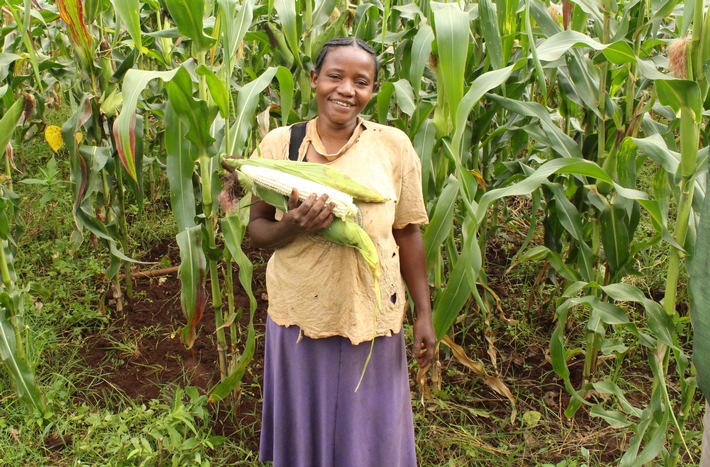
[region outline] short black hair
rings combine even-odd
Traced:
[[[356,46],[365,51],[372,56],[375,71],[374,78],[376,84],[378,77],[379,62],[374,49],[366,42],[358,38],[346,37],[337,37],[332,39],[324,44],[316,60],[314,69],[316,74],[319,74],[324,60],[328,53],[335,47]]]

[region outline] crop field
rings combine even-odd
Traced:
[[[0,183],[0,465],[73,466],[258,466],[266,307],[265,266],[272,251],[253,247],[246,231],[251,196],[229,184],[223,158],[251,156],[268,130],[314,118],[317,110],[309,74],[324,43],[337,36],[357,36],[373,46],[380,64],[377,88],[362,117],[400,129],[409,136],[421,160],[424,197],[430,221],[422,230],[438,345],[436,363],[421,370],[413,359],[409,366],[418,460],[421,466],[688,466],[700,463],[705,397],[710,391],[710,198],[706,197],[710,148],[710,5],[707,0],[416,0],[0,0],[0,148],[4,148]],[[412,340],[411,318],[403,328],[408,342]],[[224,202],[227,190],[237,193],[236,202]]]

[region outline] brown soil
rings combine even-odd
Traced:
[[[84,359],[88,367],[100,369],[102,376],[86,379],[81,398],[108,405],[113,393],[119,391],[139,405],[172,393],[174,386],[194,386],[206,394],[219,381],[220,375],[216,342],[214,312],[209,300],[197,332],[197,339],[190,350],[181,341],[180,331],[185,322],[180,303],[180,282],[176,273],[155,277],[133,277],[133,299],[124,298],[123,311],[116,311],[116,300],[111,291],[106,291],[106,308],[112,315],[112,323],[109,330],[102,329],[84,339]],[[240,427],[258,422],[260,415],[259,401],[261,397],[256,371],[262,368],[263,352],[262,341],[257,339],[256,353],[241,385],[249,391],[242,391],[238,401],[238,414],[230,410],[231,416],[225,416],[225,407],[213,406],[217,421],[216,434],[228,436],[236,432],[245,433]],[[259,304],[254,320],[257,336],[263,335],[265,314],[263,268],[257,268],[254,273],[254,292]],[[158,261],[168,257],[173,264],[179,264],[179,252],[177,246],[169,241],[153,246],[144,261]],[[234,282],[237,289],[236,306],[245,309],[239,328],[245,330],[248,322],[248,299],[238,286],[238,276],[234,270]],[[251,250],[248,254],[255,264],[263,264],[269,253]],[[243,441],[247,448],[258,449],[258,438]],[[206,286],[209,292],[209,281]]]

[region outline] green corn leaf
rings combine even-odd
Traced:
[[[281,109],[281,122],[283,126],[287,126],[289,123],[289,118],[292,108],[293,98],[295,87],[293,76],[287,68],[283,67],[278,67],[275,77],[279,83],[279,93]]]
[[[455,203],[459,190],[459,181],[451,175],[441,194],[435,203],[429,225],[426,228],[423,235],[424,240],[427,264],[432,264],[434,257],[438,252],[446,238],[450,235],[453,228],[453,224],[455,209]]]
[[[390,82],[383,82],[380,86],[376,99],[377,117],[379,122],[388,122],[388,113],[390,106],[391,98],[395,90],[394,85]]]
[[[537,54],[540,61],[554,61],[561,57],[564,53],[574,47],[589,47],[597,51],[601,51],[608,60],[613,63],[618,65],[634,62],[637,58],[630,46],[625,42],[619,41],[606,45],[599,42],[582,33],[571,30],[565,30],[550,37],[537,47]]]
[[[126,171],[135,183],[139,182],[136,168],[135,117],[136,107],[140,95],[150,81],[157,78],[166,81],[170,81],[179,69],[161,72],[132,69],[126,73],[123,85],[123,100],[122,111],[114,122],[113,133],[120,159]]]
[[[254,312],[257,306],[257,302],[252,289],[253,265],[242,249],[243,242],[246,232],[246,225],[240,215],[229,215],[220,220],[224,237],[225,244],[238,267],[238,275],[241,286],[249,298],[250,307],[250,311]]]
[[[226,68],[226,75],[230,77],[236,64],[235,58],[238,48],[250,26],[253,19],[254,0],[246,0],[242,2],[238,12],[235,11],[238,4],[237,0],[216,0],[220,7],[220,13],[224,22],[223,45],[225,52],[224,64]]]
[[[207,300],[205,284],[206,280],[206,261],[202,245],[202,234],[200,226],[195,226],[179,232],[176,237],[180,251],[181,263],[178,270],[178,274],[181,282],[181,305],[187,323],[181,331],[182,342],[189,348],[193,346],[196,336],[196,328],[203,315]]]
[[[167,158],[166,163],[166,171],[170,187],[170,197],[172,210],[178,226],[178,231],[183,231],[195,226],[196,210],[195,197],[193,185],[193,176],[195,169],[195,164],[199,156],[198,147],[185,137],[189,126],[178,115],[169,101],[165,113],[166,131],[165,146]]]
[[[10,322],[12,311],[6,307],[12,306],[12,299],[3,291],[0,306],[0,356],[7,370],[11,377],[19,396],[31,410],[42,415],[46,414],[46,406],[40,390],[36,384],[33,372],[29,365],[24,358],[20,357],[20,353],[17,348],[17,341],[15,335],[15,328]]]
[[[4,81],[8,74],[11,65],[16,61],[22,58],[21,56],[11,53],[4,52],[0,54],[0,82]]]
[[[432,28],[427,24],[422,24],[418,29],[412,44],[409,72],[409,80],[413,87],[413,92],[416,100],[418,98],[424,71],[429,60],[432,48],[432,43],[434,40],[434,34]]]
[[[519,256],[515,262],[511,265],[510,269],[525,261],[540,261],[544,259],[548,261],[555,271],[559,274],[566,280],[570,282],[581,281],[580,273],[570,266],[566,264],[560,254],[551,250],[547,247],[543,246],[536,246]]]
[[[413,114],[416,108],[414,100],[413,90],[410,82],[404,79],[400,79],[394,83],[394,88],[397,99],[398,107],[402,112],[411,117]]]
[[[517,101],[492,94],[487,94],[488,97],[506,109],[527,116],[537,118],[552,144],[552,149],[563,157],[576,158],[581,158],[582,156],[580,149],[574,140],[563,132],[560,129],[552,120],[548,111],[538,103]]]
[[[633,422],[629,420],[623,412],[616,410],[606,410],[601,405],[597,404],[590,409],[590,416],[603,418],[611,427],[618,428],[624,428],[633,425]]]
[[[164,0],[165,4],[177,27],[179,32],[191,39],[195,48],[198,53],[205,53],[214,42],[214,39],[204,34],[203,25],[204,0]]]
[[[626,211],[621,207],[613,204],[608,206],[605,210],[601,212],[600,219],[601,235],[605,258],[609,267],[612,280],[626,267],[630,259],[630,240],[626,220]]]
[[[557,375],[561,377],[568,393],[571,397],[570,406],[565,413],[568,416],[572,415],[582,404],[590,404],[583,399],[580,393],[574,388],[570,379],[570,372],[567,363],[567,353],[564,345],[565,341],[564,337],[568,314],[571,303],[568,299],[556,309],[557,323],[550,340],[550,358],[553,369]]]
[[[20,96],[14,103],[5,113],[0,120],[0,151],[4,154],[5,149],[11,140],[15,129],[22,115],[25,98]]]
[[[221,116],[226,119],[229,118],[229,95],[226,87],[223,81],[218,78],[212,71],[204,65],[200,65],[196,70],[196,73],[200,76],[204,76],[211,96],[218,108]]]
[[[165,85],[169,100],[174,109],[188,124],[188,130],[186,134],[186,138],[197,146],[198,150],[205,151],[215,141],[210,132],[210,126],[214,119],[215,115],[208,107],[206,102],[193,98],[193,82],[188,71],[183,64],[178,70],[172,78]]]
[[[691,318],[693,326],[693,360],[697,373],[697,386],[710,401],[710,287],[707,286],[710,282],[710,196],[705,196],[700,214],[695,248],[689,269],[689,285],[691,305]]]
[[[312,29],[316,30],[320,28],[327,23],[338,2],[337,0],[315,0],[315,7],[313,11],[313,18]],[[342,13],[341,16],[344,14],[347,16],[346,13]]]
[[[414,136],[413,141],[413,145],[421,160],[422,174],[422,187],[425,199],[430,199],[434,198],[433,187],[429,184],[433,183],[436,176],[433,162],[434,152],[434,148],[436,144],[436,130],[431,119],[427,119],[423,123],[421,127]]]
[[[442,293],[438,295],[434,301],[433,320],[437,340],[441,340],[454,323],[457,317],[469,299],[472,292],[467,279],[467,270],[470,266],[461,258],[454,258],[448,257],[451,265],[453,262],[453,267],[450,271],[446,286]]]
[[[512,72],[514,67],[510,66],[502,69],[488,72],[476,78],[468,91],[462,99],[455,118],[455,130],[452,142],[452,148],[456,158],[460,160],[464,152],[462,147],[463,141],[463,136],[465,129],[468,124],[468,118],[473,108],[487,92],[503,84],[508,78]]]
[[[322,33],[318,34],[313,42],[311,52],[311,60],[315,61],[324,44],[337,36],[341,36],[344,35],[345,26],[352,18],[353,14],[352,10],[347,9],[341,13],[337,20],[328,25]],[[315,28],[315,23],[313,27]]]
[[[288,0],[274,0],[274,7],[277,12],[280,25],[291,53],[292,53],[298,64],[301,63],[299,44],[299,39],[298,16],[296,10],[296,3]]]
[[[256,334],[254,327],[253,320],[257,305],[252,288],[253,265],[241,247],[246,231],[246,225],[238,214],[224,217],[220,222],[226,246],[237,264],[240,284],[249,298],[250,308],[248,331],[244,350],[240,356],[236,366],[232,372],[211,390],[209,398],[211,402],[222,400],[239,387],[247,367],[253,358],[255,350]]]
[[[134,48],[140,52],[142,51],[142,41],[140,19],[140,4],[139,0],[110,0],[116,13],[125,27],[134,42]]]
[[[240,156],[246,146],[246,142],[251,128],[251,123],[257,107],[261,93],[269,84],[276,75],[278,69],[275,67],[270,67],[258,78],[242,87],[238,95],[236,114],[237,117],[231,129],[232,133],[231,143],[231,147],[226,149],[226,154]]]
[[[619,404],[624,411],[626,413],[636,417],[641,417],[642,411],[632,405],[627,399],[622,389],[615,383],[609,380],[605,380],[591,383],[595,390],[602,394],[607,394],[615,396]]]
[[[444,4],[432,4],[434,18],[437,49],[439,61],[438,66],[440,71],[438,75],[441,79],[437,85],[443,88],[444,103],[440,103],[448,109],[449,116],[448,120],[453,122],[457,113],[458,106],[462,99],[464,92],[465,74],[467,55],[462,49],[462,44],[469,44],[469,19],[468,14],[464,12],[455,4],[448,3]]]
[[[493,69],[499,69],[505,66],[502,37],[499,28],[499,22],[495,6],[491,0],[479,0],[479,16],[480,26],[485,40],[486,54],[490,61]]]
[[[567,63],[570,74],[570,78],[577,95],[582,101],[588,109],[592,110],[600,119],[603,118],[599,110],[599,103],[598,98],[600,93],[599,86],[599,73],[597,68],[582,54],[575,53],[568,57]]]
[[[700,88],[697,82],[688,80],[657,80],[655,83],[656,90],[659,100],[663,105],[667,105],[677,112],[684,108],[692,110],[692,116],[694,123],[700,123],[702,118],[702,102]]]
[[[256,332],[251,318],[247,332],[247,337],[244,350],[240,356],[237,364],[233,371],[210,390],[209,401],[214,402],[225,399],[229,394],[238,388],[249,364],[252,360],[255,352],[256,344]]]
[[[547,86],[545,76],[539,56],[536,42],[532,27],[530,10],[531,10],[530,0],[526,0],[525,3],[526,7],[525,20],[525,30],[531,55],[535,68],[535,77],[538,87],[538,92],[542,99],[543,106],[545,105],[547,96]]]
[[[462,226],[462,237],[463,241],[459,261],[464,261],[468,266],[466,270],[466,277],[469,288],[480,305],[481,301],[477,286],[482,269],[483,259],[483,255],[478,240],[477,231],[479,227],[473,216],[466,216]],[[442,334],[448,333],[449,329],[442,330]],[[460,309],[457,314],[461,311]]]

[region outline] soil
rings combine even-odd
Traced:
[[[94,403],[110,405],[112,394],[119,391],[139,405],[172,393],[174,387],[196,386],[205,395],[220,380],[220,374],[216,341],[214,312],[209,299],[198,328],[196,340],[189,350],[182,341],[180,332],[185,322],[180,302],[181,285],[176,270],[159,276],[143,277],[137,274],[132,281],[132,299],[124,296],[120,307],[112,289],[104,291],[105,311],[111,314],[110,330],[102,329],[84,337],[84,358],[87,366],[101,370],[101,377],[88,379],[80,397]],[[215,419],[219,421],[215,434],[229,436],[245,423],[255,423],[260,417],[258,404],[261,394],[253,370],[262,368],[263,355],[262,340],[257,339],[255,356],[243,380],[242,387],[250,389],[242,392],[238,400],[239,413],[230,412],[231,416],[223,417],[217,412]],[[254,292],[259,306],[254,318],[254,325],[258,336],[264,334],[265,314],[265,294],[263,266],[254,270]],[[179,251],[175,242],[166,241],[154,245],[143,259],[147,262],[166,262],[180,264]],[[237,293],[235,304],[245,310],[238,328],[246,330],[248,321],[248,299],[238,286],[236,268],[233,277]],[[269,252],[251,249],[247,253],[254,264],[265,264]],[[247,448],[258,449],[258,439],[244,440]],[[214,411],[219,412],[226,409],[213,404]],[[205,287],[210,291],[209,280]]]
[[[202,319],[195,343],[190,350],[181,342],[179,331],[184,321],[180,303],[180,283],[176,273],[160,277],[135,278],[133,284],[134,298],[125,300],[122,311],[116,311],[116,299],[107,291],[106,305],[113,315],[111,328],[85,337],[85,359],[88,366],[102,369],[101,377],[87,380],[82,397],[93,402],[108,404],[117,389],[137,403],[146,403],[175,386],[195,386],[205,393],[220,379],[214,334],[215,328],[213,310],[208,306]],[[583,427],[577,434],[583,446],[585,437],[593,437],[602,459],[612,462],[624,452],[626,442],[606,432],[605,446],[599,446],[599,439],[609,427],[589,418],[581,409],[573,421],[565,421],[562,414],[569,400],[561,380],[553,372],[547,354],[547,342],[524,346],[500,339],[494,343],[499,378],[510,387],[516,399],[518,418],[529,410],[558,415],[561,424],[549,427],[550,431]],[[427,413],[441,408],[441,403],[467,407],[472,414],[486,414],[482,417],[468,416],[468,422],[479,427],[481,433],[490,433],[493,444],[503,442],[496,434],[504,435],[511,448],[537,449],[539,442],[517,424],[510,424],[511,406],[508,400],[484,384],[484,379],[468,370],[443,346],[440,355],[440,389],[430,382],[432,399],[423,398],[419,387],[412,385],[413,398],[417,399],[419,424],[428,419]],[[260,418],[260,372],[263,367],[263,339],[258,337],[255,356],[245,376],[238,405],[225,415],[224,408],[215,407],[215,434],[242,437],[249,431],[254,437],[241,440],[245,448],[258,451],[258,426]],[[260,304],[255,317],[256,336],[263,336],[265,309],[264,266],[269,253],[250,249],[247,241],[245,248],[256,267],[253,287]],[[457,342],[471,352],[471,357],[490,365],[491,358],[480,329],[473,329],[470,336],[465,333],[457,333]],[[168,257],[173,264],[179,264],[178,246],[166,241],[153,247],[145,259],[152,262]],[[492,275],[490,286],[502,297],[515,293],[515,285]],[[492,244],[489,261],[492,269],[503,269],[506,255]],[[582,362],[571,362],[570,369],[578,383]],[[551,316],[536,315],[542,328],[552,325]],[[551,454],[549,459],[564,460],[567,453],[561,450],[557,455]],[[237,302],[246,307],[246,298],[238,293]],[[416,381],[416,367],[411,365],[411,381]],[[241,329],[245,329],[248,316],[243,316]],[[572,443],[570,448],[577,454],[579,445]],[[243,426],[255,426],[254,430],[244,430]],[[446,455],[446,446],[442,445],[442,455]],[[490,337],[496,339],[494,329]],[[433,425],[429,430],[435,436]]]

